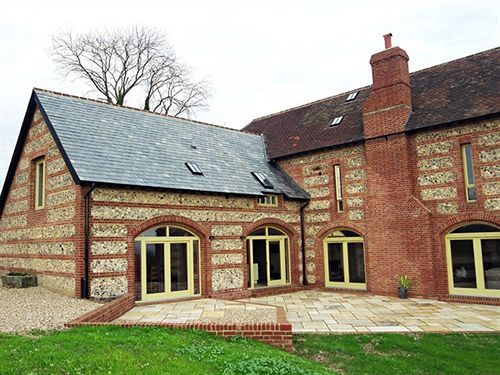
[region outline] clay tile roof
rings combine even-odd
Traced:
[[[500,80],[500,47],[422,70],[410,74],[412,90],[413,113],[406,127],[408,131],[499,113],[500,109],[500,97],[498,87]],[[264,135],[268,149],[268,153],[271,158],[278,158],[309,151],[361,141],[364,137],[361,108],[364,101],[368,96],[371,87],[367,86],[341,94],[254,120],[242,130]],[[334,117],[344,115],[342,122],[337,127],[329,127]],[[355,100],[346,103],[348,93],[360,91]]]

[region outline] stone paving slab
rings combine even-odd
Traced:
[[[484,305],[451,303],[426,299],[413,299],[403,300],[394,297],[376,296],[364,294],[343,293],[316,291],[302,291],[300,292],[238,300],[244,302],[250,302],[283,307],[285,311],[287,320],[292,324],[293,333],[354,333],[401,332],[500,332],[500,307]]]
[[[277,315],[275,306],[263,305],[257,305],[253,303],[208,299],[200,299],[196,300],[175,302],[141,306],[136,306],[116,320],[116,322],[144,322],[167,323],[186,323],[201,322],[234,323],[277,322]]]
[[[197,322],[249,323],[254,322],[277,322],[276,306],[283,308],[294,333],[340,333],[419,332],[500,332],[500,307],[484,305],[451,303],[425,299],[414,299],[402,300],[394,297],[376,296],[361,294],[314,291],[303,291],[294,293],[230,301],[211,299],[204,299],[139,306],[135,307],[116,321],[180,323]]]

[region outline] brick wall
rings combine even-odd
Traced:
[[[111,325],[125,327],[139,327],[150,326],[171,328],[178,329],[195,329],[211,333],[218,336],[227,337],[241,336],[250,339],[257,340],[276,347],[290,351],[293,347],[292,323],[248,323],[244,324],[228,323],[150,323],[146,322],[142,323],[131,322],[133,323],[83,322],[72,322],[65,325],[68,327],[85,326],[102,326]]]
[[[108,303],[97,309],[81,316],[65,325],[67,327],[109,325],[115,325],[124,327],[143,326],[149,326],[166,327],[180,329],[196,329],[212,333],[219,336],[226,337],[240,336],[259,341],[287,350],[292,350],[292,325],[286,319],[283,307],[277,307],[277,323],[204,323],[200,322],[190,323],[168,323],[146,322],[142,323],[136,322],[117,323],[112,322],[117,318],[132,308],[135,304],[134,295],[129,293]]]
[[[499,166],[500,154],[500,119],[485,120],[418,133],[411,138],[412,146],[415,194],[431,213],[433,222],[432,230],[434,269],[434,274],[436,293],[440,296],[448,296],[448,283],[446,266],[445,243],[444,236],[453,229],[466,223],[479,222],[500,226],[500,170]],[[466,197],[462,156],[460,146],[464,143],[470,143],[472,147],[475,183],[477,194],[477,202],[467,202]]]
[[[78,220],[79,209],[75,203],[79,198],[79,190],[75,185],[62,157],[39,111],[37,109],[34,114],[21,156],[16,168],[16,172],[0,221],[0,272],[15,271],[29,271],[38,273],[38,284],[73,297],[76,293],[77,265],[75,261],[82,235]],[[46,162],[45,197],[45,205],[43,209],[35,210],[35,170],[34,159],[44,156]]]
[[[248,274],[246,242],[243,238],[260,226],[273,225],[283,230],[290,238],[291,249],[292,284],[299,284],[300,242],[299,202],[286,201],[280,196],[278,207],[258,207],[256,198],[230,197],[226,196],[102,188],[97,188],[92,194],[91,225],[91,296],[95,298],[113,298],[135,290],[134,238],[145,230],[158,225],[176,225],[192,231],[200,238],[201,252],[201,281],[202,295],[211,296],[227,296],[236,297],[248,294],[247,287]]]
[[[308,280],[313,286],[321,287],[325,286],[323,240],[333,229],[349,228],[358,232],[365,237],[365,264],[368,290],[373,293],[395,295],[398,276],[408,274],[413,281],[412,296],[447,296],[448,292],[444,237],[452,228],[470,222],[483,222],[499,225],[500,193],[500,170],[498,166],[500,151],[500,119],[491,119],[432,130],[425,130],[412,134],[401,133],[372,138],[363,144],[345,147],[293,157],[280,161],[280,166],[300,185],[311,194],[311,203],[306,209],[306,263]],[[475,203],[466,203],[462,159],[460,148],[461,143],[471,143],[474,155],[474,170],[478,197]],[[344,203],[344,212],[338,213],[336,209],[333,167],[337,164],[341,165]],[[384,119],[377,118],[378,125],[380,121],[402,123],[407,119],[398,107],[394,112],[384,111]]]
[[[385,137],[381,137],[367,141],[366,146],[368,198],[367,203],[365,249],[367,283],[369,291],[379,294],[395,294],[399,276],[408,275],[413,282],[412,289],[413,295],[432,295],[434,291],[432,267],[431,220],[429,211],[412,194],[413,189],[411,161],[408,154],[408,139],[404,133]]]
[[[334,229],[350,229],[359,233],[365,238],[365,265],[368,291],[375,293],[395,295],[398,275],[409,274],[414,283],[411,294],[427,296],[448,296],[444,236],[454,227],[470,222],[485,222],[499,225],[500,193],[500,121],[496,118],[408,134],[402,133],[376,137],[364,143],[301,155],[280,161],[281,167],[312,196],[305,213],[306,274],[311,286],[325,286],[323,240]],[[259,226],[275,225],[289,235],[292,272],[292,287],[302,284],[299,202],[287,201],[280,197],[278,207],[258,207],[255,198],[124,189],[98,188],[92,193],[90,273],[91,296],[99,299],[115,298],[134,291],[134,238],[143,231],[157,225],[179,225],[198,234],[201,245],[201,286],[203,295],[233,298],[249,295],[246,244],[244,238]],[[83,275],[83,195],[87,189],[75,185],[40,113],[36,110],[0,222],[0,272],[25,270],[36,272],[42,285],[69,295],[80,295],[80,280]],[[466,203],[460,146],[463,142],[472,144],[477,194],[477,202]],[[46,204],[43,210],[34,210],[34,160],[41,156],[46,158]],[[334,164],[341,167],[344,210],[337,213],[334,180]],[[378,123],[404,121],[400,107],[384,113],[384,118],[377,118]]]
[[[418,134],[412,138],[412,150],[416,158],[416,194],[427,207],[438,217],[473,211],[479,211],[494,212],[500,210],[500,119],[491,119],[471,123]],[[460,145],[468,142],[472,145],[474,174],[477,194],[477,202],[466,202],[465,191],[464,173]]]
[[[104,304],[100,307],[81,316],[66,324],[65,325],[69,327],[80,325],[84,323],[94,323],[98,322],[102,323],[107,322],[111,322],[124,314],[135,306],[135,301],[133,293],[128,293],[110,302]]]
[[[364,147],[360,145],[355,145],[322,152],[317,152],[280,161],[280,165],[292,178],[296,182],[311,195],[310,203],[305,209],[306,268],[308,281],[311,285],[324,286],[325,280],[323,250],[323,239],[335,229],[344,228],[350,229],[364,235],[365,230],[366,182],[366,165]],[[338,212],[336,203],[334,177],[334,165],[340,165],[342,180],[343,212]]]

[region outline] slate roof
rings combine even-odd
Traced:
[[[197,191],[262,196],[263,192],[282,193],[291,199],[307,199],[308,195],[281,170],[268,160],[262,137],[230,129],[113,105],[96,101],[35,89],[33,97],[40,107],[46,121],[61,147],[78,183],[100,183]],[[273,185],[273,189],[264,189],[250,172],[263,172]],[[186,166],[186,162],[195,163],[202,169],[204,175],[193,175]]]
[[[410,74],[413,112],[406,126],[407,132],[434,126],[500,113],[500,96],[498,87],[500,80],[500,48],[494,48],[480,53],[425,69]],[[269,156],[273,159],[318,149],[341,145],[364,140],[364,135],[361,108],[364,101],[370,93],[371,85],[361,88],[253,120],[243,130],[257,134],[264,134]],[[330,127],[332,120],[341,115],[346,116],[337,127]],[[344,101],[349,93],[359,91],[356,99],[350,102]]]

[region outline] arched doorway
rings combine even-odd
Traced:
[[[445,237],[449,292],[454,295],[487,296],[500,297],[500,233],[499,229],[490,225],[480,224],[467,224],[452,231]]]
[[[196,235],[186,229],[175,226],[165,225],[148,229],[137,236],[134,243],[135,251],[135,274],[136,300],[146,301],[184,297],[201,294],[200,241]]]
[[[336,230],[328,235],[324,240],[325,285],[328,287],[338,287],[356,289],[366,289],[364,251],[364,244],[363,237],[354,231],[348,230]]]
[[[287,235],[279,229],[268,226],[257,228],[247,238],[248,288],[260,288],[264,287],[285,285],[290,283],[290,258],[289,239]]]

